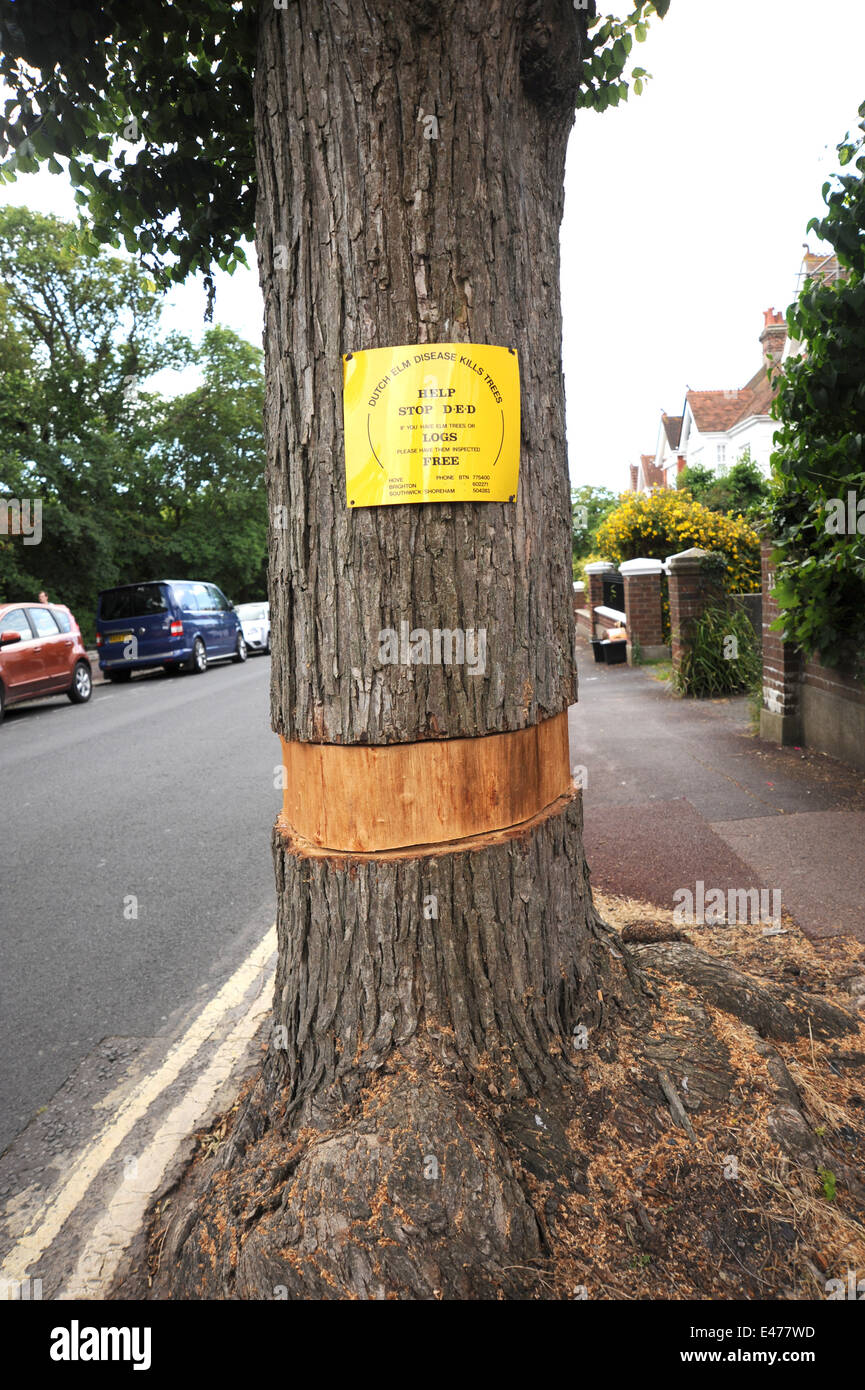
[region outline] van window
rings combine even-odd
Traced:
[[[174,598],[177,605],[181,610],[189,612],[204,612],[209,611],[214,607],[208,591],[208,586],[202,583],[192,582],[174,584],[173,589]]]
[[[212,607],[218,611],[231,611],[229,605],[228,601],[217,586],[210,584],[206,586],[211,594],[212,602]]]
[[[162,585],[153,583],[130,586],[102,592],[100,604],[100,618],[105,621],[124,620],[166,612],[168,605]]]

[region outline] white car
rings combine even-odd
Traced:
[[[246,603],[236,605],[235,610],[240,621],[245,641],[250,652],[262,652],[266,654],[270,652],[270,625],[269,604],[265,602],[259,603]]]

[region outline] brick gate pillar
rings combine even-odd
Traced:
[[[677,674],[688,640],[690,627],[709,605],[724,602],[723,584],[716,569],[705,565],[711,553],[696,547],[667,558],[669,591],[673,671]]]
[[[585,566],[585,572],[589,582],[588,606],[593,616],[595,607],[603,604],[603,575],[616,572],[616,567],[613,563],[605,561],[598,561]]]
[[[662,562],[656,559],[638,558],[621,564],[619,568],[624,580],[624,598],[628,639],[627,644],[628,662],[633,665],[635,643],[641,660],[654,661],[669,657],[670,649],[664,642],[661,591]]]
[[[774,583],[774,570],[771,557],[774,549],[774,542],[765,539],[761,545],[762,589],[762,642],[763,646],[762,689],[762,706],[760,716],[760,738],[779,744],[798,744],[800,740],[800,683],[801,659],[793,645],[784,641],[780,633],[770,631],[770,626],[779,615],[779,608],[771,593]]]

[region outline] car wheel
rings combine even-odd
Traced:
[[[131,678],[132,670],[116,670],[106,672],[108,680],[112,683],[127,683]]]
[[[200,637],[196,637],[193,646],[192,653],[186,666],[186,670],[193,674],[199,674],[205,672],[207,668],[207,655],[204,643]]]
[[[92,678],[89,666],[83,661],[78,661],[75,666],[73,674],[73,683],[67,694],[69,699],[74,703],[85,703],[90,699],[92,692]]]
[[[242,663],[246,661],[248,656],[248,650],[246,642],[242,634],[238,634],[237,639],[235,652],[233,660],[238,663]]]

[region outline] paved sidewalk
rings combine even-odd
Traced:
[[[706,889],[780,889],[782,905],[812,939],[851,934],[865,944],[865,778],[843,764],[807,750],[779,749],[751,735],[747,700],[680,701],[647,669],[595,664],[589,644],[579,640],[579,701],[569,712],[572,764],[585,766],[585,845],[594,886],[672,909],[676,890],[703,883]]]

